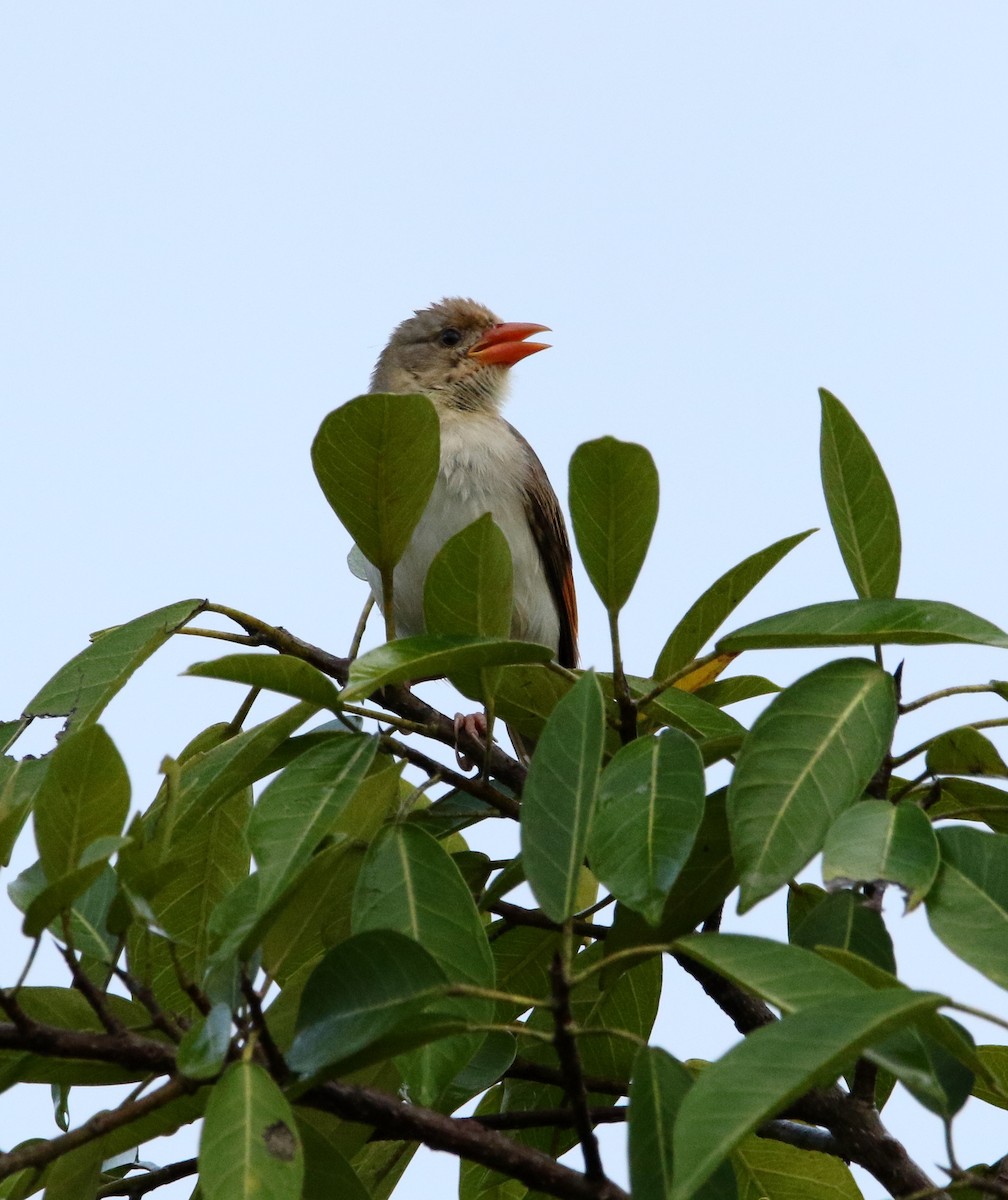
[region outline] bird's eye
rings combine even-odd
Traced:
[[[440,344],[446,347],[456,346],[461,340],[463,335],[458,329],[452,328],[446,328],[440,333],[439,338]]]

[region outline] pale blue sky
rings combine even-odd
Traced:
[[[308,446],[323,414],[361,390],[390,328],[413,309],[445,294],[472,294],[509,319],[551,324],[553,349],[517,367],[508,415],[535,445],[562,495],[569,455],[578,442],[608,432],[649,445],[664,488],[656,543],[623,625],[628,665],[644,674],[682,610],[726,567],[783,535],[827,522],[818,484],[818,384],[846,401],[882,456],[901,509],[905,547],[902,595],[949,600],[1008,625],[1002,533],[1008,184],[1005,148],[1007,7],[991,3],[865,2],[514,4],[109,2],[19,0],[0,11],[0,389],[4,407],[0,491],[8,536],[1,716],[13,717],[45,678],[84,644],[87,633],[188,595],[210,595],[342,652],[363,598],[343,562],[348,544],[310,474]],[[214,649],[186,639],[164,651],[109,710],[107,724],[129,763],[138,805],[151,796],[160,757],[236,704],[232,687],[174,675]],[[826,529],[795,552],[740,610],[739,622],[802,603],[852,594]],[[908,654],[907,693],[1008,675],[1003,653],[952,648]],[[660,1037],[676,1053],[720,1053],[732,1032],[677,978]],[[917,917],[898,929],[911,979],[968,993],[974,974],[937,951]],[[961,1143],[963,1161],[1004,1150],[1003,1115],[977,1104]],[[926,1166],[942,1158],[936,1123],[906,1106],[901,1129]],[[581,575],[584,660],[605,665],[605,621]],[[455,1179],[444,1156],[425,1156],[406,1177],[405,1200]],[[791,653],[744,664],[787,683],[821,658]],[[964,703],[942,725],[1002,710]],[[762,927],[780,933],[769,904]]]

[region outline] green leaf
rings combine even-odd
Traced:
[[[494,666],[502,666],[519,663],[547,663],[554,655],[550,648],[531,643],[470,636],[420,635],[380,646],[354,660],[350,670],[349,682],[342,694],[344,701],[364,700],[375,691],[390,684],[439,678]]]
[[[432,562],[424,586],[424,609],[426,630],[430,634],[451,635],[466,634],[502,639],[509,638],[511,626],[513,574],[510,549],[507,540],[490,513],[486,513],[446,541]]]
[[[870,800],[857,803],[838,817],[828,831],[823,849],[823,879],[825,883],[893,882],[902,887],[908,896],[906,906],[908,913],[921,902],[937,875],[940,859],[937,841],[931,823],[922,810],[912,803],[895,805],[883,800]]]
[[[205,1079],[214,1077],[223,1067],[230,1043],[232,1016],[228,1005],[216,1004],[205,1017],[190,1026],[179,1044],[177,1055],[178,1072],[191,1079]]]
[[[259,868],[260,884],[260,905],[263,912],[279,896],[307,863],[319,843],[332,829],[337,819],[363,781],[374,759],[377,746],[375,738],[350,733],[329,735],[325,741],[301,755],[266,787],[253,810],[248,829],[249,843]]]
[[[386,930],[363,932],[330,949],[309,977],[302,996],[297,1022],[297,1032],[288,1055],[289,1066],[301,1075],[310,1075],[355,1053],[419,1013],[435,998],[443,994],[448,980],[436,962],[419,944],[402,934]]]
[[[697,745],[684,734],[672,728],[659,737],[637,739],[617,752],[603,772],[589,838],[589,859],[594,873],[618,900],[643,914],[653,925],[660,919],[666,895],[688,858],[703,817],[705,799],[703,766]]]
[[[673,1125],[683,1099],[693,1084],[692,1076],[682,1064],[660,1048],[645,1046],[638,1051],[634,1064],[629,1093],[628,1150],[630,1178],[634,1200],[665,1200],[671,1189],[673,1169],[672,1154]],[[727,1164],[723,1164],[695,1194],[699,1200],[733,1200],[737,1195],[733,1175]]]
[[[383,830],[371,845],[359,874],[353,905],[353,929],[356,934],[379,929],[393,930],[413,939],[431,955],[450,982],[492,989],[495,982],[494,962],[483,925],[471,894],[455,863],[440,843],[415,826],[399,825]],[[417,1103],[432,1105],[484,1040],[479,1034],[474,1037],[448,1038],[424,1047],[412,1057],[404,1072]],[[494,1001],[458,996],[438,1004],[438,1014],[482,1025],[493,1019]]]
[[[522,857],[527,880],[540,906],[549,918],[560,923],[574,913],[575,898],[597,794],[604,734],[604,718],[602,692],[593,672],[589,670],[557,704],[546,724],[529,767],[523,795],[521,818]]]
[[[773,616],[740,628],[720,640],[717,649],[726,652],[773,648],[826,647],[884,644],[920,645],[947,644],[973,644],[1008,648],[1008,635],[991,623],[954,605],[935,601],[900,599],[871,599],[820,603]]]
[[[439,420],[429,398],[419,395],[374,394],[361,396],[341,406],[324,419],[311,448],[313,468],[325,497],[364,554],[384,574],[391,571],[402,555],[430,497],[439,469]]]
[[[738,1185],[738,1200],[836,1200],[862,1200],[862,1194],[845,1162],[828,1154],[811,1152],[768,1138],[749,1136],[741,1142],[731,1156]]]
[[[38,759],[26,758],[18,760],[3,756],[0,760],[0,865],[8,866],[14,846],[28,816],[43,779],[49,768],[50,758]]]
[[[828,896],[798,923],[791,934],[793,944],[810,948],[836,947],[854,952],[892,974],[896,971],[894,952],[892,941],[881,915],[864,904],[863,897],[848,891],[843,891]]]
[[[748,557],[721,576],[696,600],[671,633],[656,661],[653,673],[655,679],[666,679],[687,665],[737,606],[781,559],[816,530],[811,529],[783,539]]]
[[[643,712],[652,719],[680,730],[695,739],[726,738],[745,734],[745,728],[732,716],[701,697],[675,687],[671,687],[641,707]],[[642,697],[652,689],[653,681],[630,675],[627,682],[633,695]]]
[[[991,1078],[987,1080],[977,1079],[972,1094],[988,1103],[1003,1109],[1008,1109],[1008,1046],[1000,1045],[978,1045],[976,1050],[986,1067]]]
[[[71,908],[73,902],[84,895],[101,876],[110,857],[128,843],[128,839],[114,836],[97,837],[82,853],[79,867],[61,876],[53,883],[47,886],[33,898],[26,909],[23,930],[26,936],[33,938],[39,936],[60,913],[68,912],[75,916]],[[99,956],[104,961],[110,948],[102,939],[99,944]],[[56,935],[61,942],[65,939],[61,927]],[[70,931],[76,943],[79,929]],[[91,949],[96,948],[93,939]],[[78,944],[77,949],[85,949]]]
[[[1008,767],[991,741],[972,726],[963,726],[940,735],[931,742],[926,755],[926,766],[929,774],[948,774],[973,775],[1008,778]]]
[[[608,437],[581,444],[572,455],[569,471],[569,502],[575,539],[589,577],[607,610],[614,615],[624,606],[631,593],[647,552],[657,517],[659,481],[653,458],[643,446]]]
[[[831,1000],[810,1007],[773,1024],[756,1029],[718,1061],[705,1068],[683,1100],[674,1134],[675,1177],[669,1200],[688,1200],[748,1133],[810,1088],[833,1080],[844,1065],[868,1045],[937,1008],[943,998],[924,993],[890,991]]]
[[[100,1181],[102,1160],[105,1156],[102,1141],[96,1140],[78,1147],[56,1160],[48,1172],[43,1200],[79,1200],[85,1196],[92,1196]]]
[[[944,777],[940,781],[940,799],[927,811],[933,820],[946,819],[981,821],[998,833],[1008,833],[1008,792],[994,786],[969,779]]]
[[[337,1197],[341,1200],[372,1200],[357,1175],[333,1138],[320,1128],[302,1118],[302,1113],[298,1112],[295,1116],[304,1151],[305,1165],[304,1189],[300,1200],[333,1200]]]
[[[68,729],[79,729],[94,722],[108,703],[140,665],[174,633],[204,608],[205,600],[186,600],[160,609],[96,635],[91,645],[63,666],[27,705],[24,711],[26,717],[69,716]]]
[[[696,697],[722,708],[737,703],[764,695],[780,692],[781,688],[770,680],[760,676],[748,675],[739,675],[717,680],[693,693]]]
[[[1008,986],[1008,836],[988,833],[966,827],[940,829],[937,833],[942,859],[938,877],[928,894],[925,905],[931,929],[948,949],[1002,987]]]
[[[207,1104],[199,1151],[199,1181],[204,1200],[289,1200],[300,1196],[304,1173],[303,1153],[293,1113],[283,1094],[264,1069],[250,1062],[239,1062],[231,1065],[214,1087]]]
[[[823,489],[831,521],[847,571],[858,595],[864,598],[891,598],[895,596],[900,569],[901,545],[899,521],[894,496],[879,460],[863,432],[844,405],[826,389],[819,389],[822,411],[820,458]]]
[[[742,745],[728,793],[728,811],[733,855],[743,881],[739,909],[743,912],[774,891],[805,865],[821,847],[832,820],[859,799],[890,744],[897,714],[895,691],[892,678],[870,661],[844,658],[827,664],[798,680],[775,698],[757,720]]]
[[[116,836],[121,832],[129,808],[130,786],[124,763],[112,740],[101,726],[91,725],[63,738],[52,754],[49,769],[41,785],[34,807],[34,830],[40,857],[48,881],[55,882],[81,865],[81,855],[97,839]],[[101,864],[96,861],[91,870],[92,878],[100,874]]]
[[[184,675],[236,682],[271,691],[311,703],[316,707],[337,711],[340,706],[340,692],[333,682],[307,661],[285,654],[267,654],[237,653],[209,661],[196,663],[185,670]]]

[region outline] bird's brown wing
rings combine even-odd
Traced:
[[[578,627],[577,606],[573,579],[571,550],[565,523],[559,502],[540,460],[525,438],[509,424],[511,432],[526,453],[528,464],[528,485],[525,504],[526,514],[558,613],[560,629],[558,661],[564,667],[575,668],[578,661],[577,638]]]

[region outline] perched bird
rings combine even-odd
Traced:
[[[376,364],[371,381],[372,392],[426,395],[433,403],[440,421],[440,470],[429,503],[394,574],[395,628],[400,637],[424,632],[423,589],[428,567],[446,540],[489,511],[508,541],[513,561],[513,638],[552,646],[559,664],[573,668],[577,662],[577,613],[568,536],[558,499],[536,454],[519,432],[501,416],[510,366],[548,346],[525,339],[548,328],[537,324],[503,323],[490,309],[467,298],[448,298],[419,311],[396,327]],[[368,577],[377,602],[381,605],[381,578],[373,570]]]

